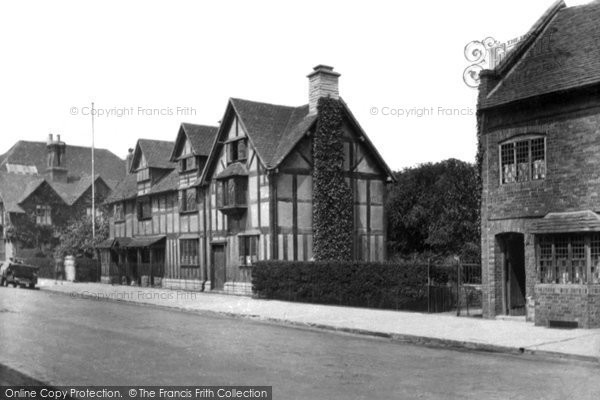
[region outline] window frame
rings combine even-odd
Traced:
[[[136,171],[136,179],[138,183],[140,183],[147,182],[151,180],[150,173],[150,168],[146,167],[142,168],[141,168]]]
[[[48,226],[52,225],[52,209],[51,205],[43,204],[37,204],[35,213],[36,217],[36,225],[41,226]]]
[[[196,187],[188,187],[190,188],[183,189],[179,191],[179,213],[194,213],[199,210],[198,203],[198,191]],[[190,202],[190,198],[188,192],[192,191],[194,192],[193,201]],[[190,204],[194,204],[191,208]]]
[[[113,207],[113,214],[115,223],[124,222],[126,218],[125,217],[125,204],[123,203],[115,203]]]
[[[526,182],[541,181],[547,179],[547,136],[543,134],[531,134],[527,135],[522,135],[503,141],[498,144],[498,148],[499,182],[500,186],[515,184],[521,184]],[[534,142],[542,139],[543,151],[543,176],[536,178],[534,172],[536,168],[534,163],[540,159],[534,159]],[[505,165],[514,165],[514,170],[513,172],[514,176],[510,181],[505,181]],[[519,162],[519,156],[523,157],[523,152],[519,153],[519,146],[525,143],[527,143],[526,150],[527,158],[527,162]],[[510,147],[512,163],[505,163],[505,149]],[[519,166],[527,164],[527,178],[521,178],[520,170]]]
[[[580,285],[600,283],[600,237],[600,233],[569,233],[536,235],[536,268],[537,274],[536,283],[543,284]]]
[[[138,221],[144,221],[152,219],[152,208],[151,199],[147,197],[143,197],[145,198],[141,198],[137,199],[136,205],[136,209],[137,217]],[[149,215],[145,215],[144,210],[144,206],[147,206],[148,213],[147,214]]]
[[[248,192],[248,181],[247,177],[233,176],[218,181],[216,191],[218,208],[226,208],[247,207],[248,199],[247,200]]]
[[[250,267],[258,261],[260,240],[260,235],[238,235],[239,240],[238,247],[239,245],[238,261],[240,267]]]
[[[200,252],[199,247],[200,243],[199,238],[190,238],[188,239],[179,239],[179,255],[180,267],[185,268],[200,268]]]
[[[248,157],[248,140],[246,136],[240,136],[226,142],[226,157],[228,165],[237,162],[247,161]],[[240,157],[241,150],[240,149],[240,143],[242,143],[244,151],[243,153],[243,157]]]

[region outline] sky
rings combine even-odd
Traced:
[[[90,105],[94,102],[97,114],[94,121],[95,145],[124,157],[139,137],[174,141],[181,121],[215,126],[222,118],[229,97],[296,106],[308,103],[308,73],[318,64],[332,65],[340,74],[340,93],[389,166],[394,170],[449,158],[473,162],[476,149],[475,111],[477,91],[463,82],[463,71],[471,64],[463,54],[468,43],[490,37],[504,43],[524,34],[554,1],[542,0],[381,1],[265,1],[78,1],[4,1],[0,3],[0,151],[4,153],[18,140],[45,141],[49,133],[58,134],[68,145],[92,145]],[[587,1],[566,1],[570,7]]]

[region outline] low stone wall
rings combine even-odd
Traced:
[[[550,321],[571,322],[577,322],[579,328],[596,328],[600,327],[600,285],[546,284],[536,284],[535,289],[536,304],[535,307],[535,325],[544,326],[548,326]]]

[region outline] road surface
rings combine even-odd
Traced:
[[[0,382],[10,381],[19,374],[53,385],[273,385],[273,399],[454,399],[600,399],[600,367],[588,363],[547,361],[516,356],[437,349],[395,343],[382,339],[291,327],[212,314],[197,314],[130,304],[76,298],[38,290],[0,288],[0,364],[10,368],[0,368]]]

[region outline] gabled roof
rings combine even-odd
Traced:
[[[75,182],[69,183],[53,182],[49,182],[50,185],[65,202],[69,206],[73,205],[87,190],[91,188],[92,182],[92,176],[86,176]],[[96,175],[95,181],[97,185],[100,181],[112,189],[112,188],[100,175]]]
[[[45,142],[19,141],[4,154],[0,156],[0,172],[7,172],[6,164],[10,164],[31,166],[35,166],[39,174],[43,174],[47,168],[47,146]],[[121,180],[125,174],[125,161],[106,149],[95,149],[95,164],[96,172],[107,180]],[[91,147],[85,147],[66,145],[65,162],[70,177],[82,177],[91,175]]]
[[[316,115],[308,115],[308,105],[297,107],[284,106],[232,98],[229,103],[233,108],[260,158],[267,168],[275,168],[281,162],[287,147],[285,142],[289,142],[292,136],[302,136],[316,120]]]
[[[47,181],[39,176],[26,175],[10,173],[0,173],[0,198],[4,204],[4,207],[7,212],[14,213],[24,213],[25,211],[21,208],[20,204],[26,200],[30,196],[42,185]]]
[[[184,137],[190,141],[193,153],[198,156],[209,156],[211,148],[219,128],[214,126],[199,125],[188,123],[182,123],[170,157],[170,161],[175,161],[177,157],[176,154],[178,150],[183,144]]]
[[[136,145],[131,166],[130,172],[134,172],[134,166],[138,164],[142,154],[144,155],[149,168],[172,169],[176,167],[170,160],[171,153],[175,142],[146,139],[139,139]]]
[[[560,0],[553,4],[528,33],[525,38],[493,71],[499,81],[480,103],[480,108],[488,108],[516,101],[547,94],[566,91],[600,83],[600,43],[598,39],[600,32],[600,5],[598,1],[580,6],[568,7]]]
[[[214,142],[213,148],[205,169],[198,183],[205,182],[210,172],[210,166],[216,157],[220,146],[219,139],[224,135],[227,128],[227,121],[237,115],[241,124],[263,165],[268,169],[274,169],[279,166],[301,140],[317,122],[317,114],[310,114],[308,105],[297,107],[284,106],[239,99],[231,98],[228,103],[223,121]],[[353,127],[359,132],[365,144],[373,154],[384,171],[393,179],[393,174],[356,120],[345,102],[340,98],[346,116]]]

